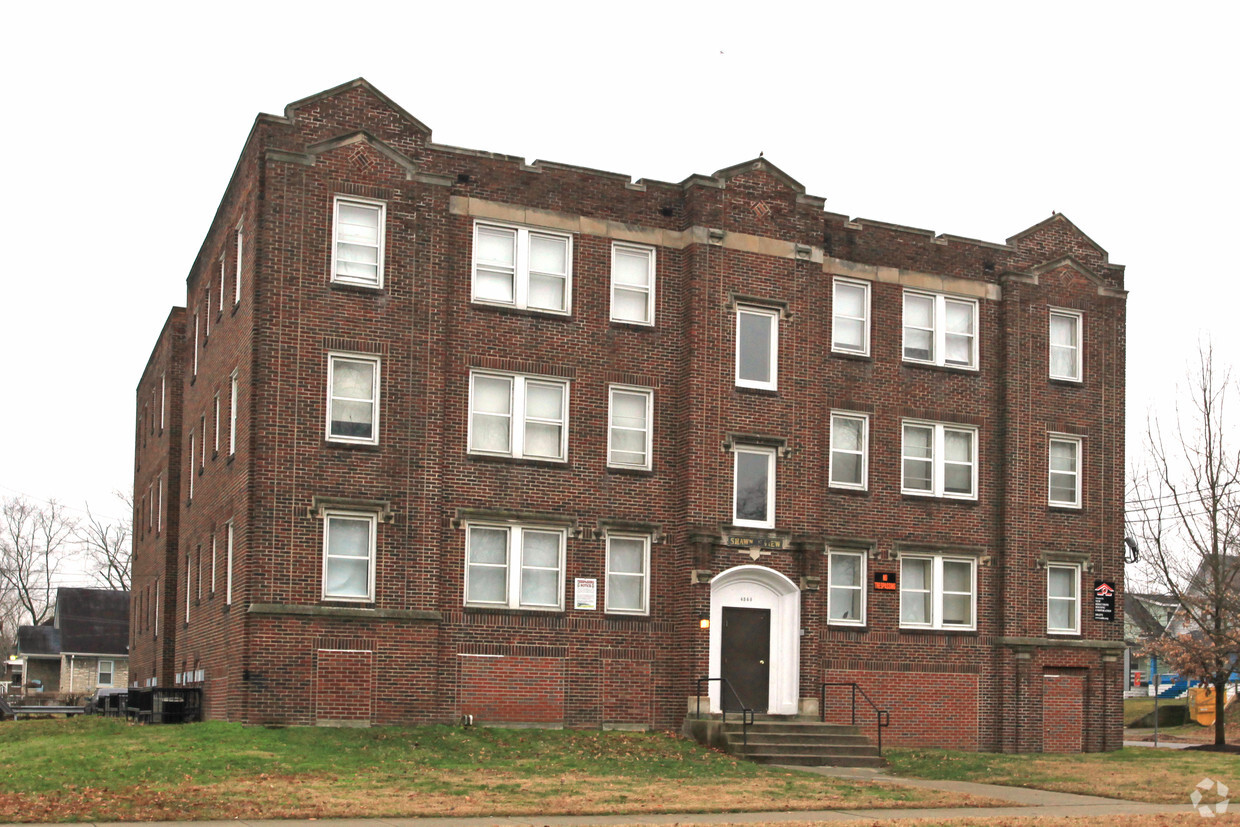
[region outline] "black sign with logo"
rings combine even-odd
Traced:
[[[1096,580],[1094,590],[1094,621],[1115,621],[1115,585],[1112,581]]]
[[[874,588],[877,590],[897,590],[897,585],[896,574],[893,572],[874,572]]]

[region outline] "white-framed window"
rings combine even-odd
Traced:
[[[470,406],[469,451],[473,453],[563,461],[566,457],[567,448],[569,383],[565,380],[518,375],[473,372],[470,381]]]
[[[200,328],[199,313],[195,311],[194,318],[194,337],[192,367],[192,377],[196,377],[198,373],[199,357],[199,336]],[[162,427],[162,409],[161,411],[161,429]]]
[[[162,520],[164,508],[164,479],[162,473],[158,478],[157,491],[158,497],[156,535],[162,533]]]
[[[214,595],[216,588],[217,562],[217,538],[214,529],[211,538],[211,575],[210,594]]]
[[[829,473],[829,485],[833,487],[863,490],[867,487],[868,415],[832,412],[831,418]]]
[[[226,277],[227,273],[226,266],[226,254],[222,251],[219,258],[219,311],[222,315],[225,306],[226,284]]]
[[[209,281],[204,291],[205,311],[205,323],[204,342],[209,339],[211,331],[211,286]]]
[[[185,623],[188,624],[190,620],[191,597],[192,589],[192,572],[193,556],[187,552],[185,563],[185,569],[186,573],[185,580]]]
[[[773,528],[775,524],[775,499],[776,449],[772,447],[737,445],[734,449],[734,476],[733,525],[742,526]]]
[[[749,306],[736,306],[736,354],[735,361],[737,386],[773,390],[777,389],[778,373],[778,329],[779,311],[775,309]]]
[[[850,551],[830,549],[828,553],[828,622],[833,624],[861,626],[865,624],[865,583],[867,554],[863,551]]]
[[[352,511],[325,511],[324,516],[322,595],[323,599],[357,602],[374,602],[377,517],[374,512]]]
[[[217,391],[214,396],[214,435],[213,452],[217,457],[219,452],[221,428],[221,412],[220,395]]]
[[[1078,564],[1047,564],[1047,629],[1049,633],[1078,634],[1080,630],[1080,590],[1081,570]]]
[[[157,577],[154,584],[154,614],[153,637],[159,637],[160,617],[160,578]]]
[[[201,436],[201,448],[199,460],[199,468],[200,472],[205,468],[205,464],[207,444],[206,413],[200,415],[200,427],[199,432]],[[193,456],[191,451],[191,461]]]
[[[1083,315],[1078,311],[1051,309],[1049,313],[1049,374],[1051,378],[1079,382],[1082,378],[1082,337]]]
[[[472,289],[472,301],[568,315],[571,305],[571,281],[572,239],[570,235],[551,231],[480,223],[475,223]]]
[[[1075,508],[1080,508],[1082,500],[1080,464],[1082,442],[1080,438],[1061,435],[1053,435],[1049,437],[1048,474],[1048,501],[1050,505]]]
[[[166,400],[166,373],[161,373],[160,403],[160,423],[159,427],[161,432],[165,429]]]
[[[105,687],[112,686],[114,680],[115,670],[115,664],[113,660],[108,660],[102,659],[98,661],[97,680],[97,685]]]
[[[382,202],[336,196],[334,200],[332,280],[336,282],[380,288],[383,286],[383,275],[386,205]]]
[[[976,369],[978,365],[978,344],[977,329],[979,304],[976,300],[952,297],[939,294],[905,291],[903,309],[903,359],[907,361],[961,368]]]
[[[654,325],[656,256],[653,248],[614,242],[612,246],[611,293],[610,320],[645,325]]]
[[[611,385],[609,391],[608,465],[616,468],[650,469],[652,464],[653,390],[627,386]]]
[[[978,464],[977,459],[978,432],[975,428],[939,423],[905,421],[903,425],[902,472],[902,493],[965,499],[977,499]]]
[[[229,436],[229,456],[235,455],[236,450],[236,441],[239,385],[238,376],[238,371],[234,370],[230,376],[230,413]]]
[[[377,444],[379,440],[380,362],[379,358],[335,353],[328,355],[327,400],[327,439],[331,441],[367,444]]]
[[[244,239],[243,234],[243,220],[237,224],[235,233],[236,249],[235,285],[234,302],[235,305],[240,303],[241,297],[243,256]]]
[[[196,432],[191,431],[190,436],[190,453],[191,462],[189,466],[188,495],[188,499],[192,501],[194,496],[194,488],[196,472],[192,462],[193,459],[196,455],[197,444],[196,443]]]
[[[870,286],[868,282],[836,278],[833,283],[832,318],[832,351],[864,355],[869,355],[870,323]]]
[[[940,555],[900,555],[900,627],[905,628],[921,627],[939,629],[974,629],[976,625],[976,561],[971,558],[957,558]]]
[[[231,606],[233,597],[233,574],[234,552],[234,525],[231,519],[226,524],[226,542],[225,603]]]
[[[649,614],[650,535],[607,532],[606,541],[606,569],[605,612],[612,613],[644,615]]]
[[[564,603],[564,563],[566,530],[554,527],[488,524],[469,524],[466,530],[465,605],[492,606],[519,609],[562,610]]]

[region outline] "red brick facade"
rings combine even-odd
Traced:
[[[152,385],[176,377],[167,441],[139,439],[134,500],[168,467],[167,532],[136,536],[132,681],[202,685],[207,716],[254,723],[331,724],[448,721],[677,728],[702,676],[716,677],[732,648],[717,619],[721,606],[771,606],[770,711],[816,710],[822,681],[854,681],[892,711],[890,743],[941,744],[990,751],[1120,747],[1122,620],[1094,621],[1089,599],[1095,578],[1121,585],[1125,301],[1122,267],[1059,214],[999,245],[844,217],[763,159],[673,184],[438,145],[426,127],[362,80],[258,117],[187,284],[187,308],[175,310],[138,389],[139,436]],[[1079,741],[1046,741],[1043,712],[1068,708],[1045,674],[1077,675]],[[835,462],[844,485],[831,485],[833,410],[865,425],[864,472],[851,487],[841,421]],[[829,621],[830,550],[856,555],[838,599],[860,591],[865,614]],[[160,641],[143,622],[145,581],[162,589]],[[834,293],[837,281],[864,298],[856,325]],[[734,515],[734,474],[760,481]],[[751,361],[772,329],[774,363]],[[1052,434],[1071,460],[1049,469]],[[922,463],[909,444],[931,439],[935,457]],[[924,353],[914,316],[930,319]],[[894,575],[894,590],[874,587],[882,573]],[[738,329],[746,361],[738,385]]]

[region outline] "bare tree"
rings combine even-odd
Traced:
[[[1228,367],[1216,367],[1211,346],[1199,346],[1197,369],[1189,371],[1188,394],[1177,404],[1174,428],[1166,435],[1156,418],[1148,424],[1146,438],[1146,469],[1134,471],[1129,525],[1143,539],[1150,574],[1157,584],[1181,605],[1166,634],[1149,649],[1183,675],[1214,686],[1216,707],[1215,744],[1225,744],[1224,692],[1240,651],[1240,446],[1228,428],[1226,406],[1238,390]]]
[[[111,519],[96,516],[87,503],[86,508],[86,519],[78,525],[75,535],[93,578],[99,586],[109,589],[127,591],[131,588],[132,520],[132,497],[120,491],[114,491],[116,498],[123,502],[130,517]]]
[[[21,495],[0,500],[0,582],[12,601],[17,605],[20,620],[36,625],[48,618],[54,604],[55,583],[60,567],[72,549],[66,545],[72,537],[77,523],[66,514],[64,507],[52,500],[43,505],[37,505]]]

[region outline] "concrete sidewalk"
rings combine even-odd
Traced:
[[[861,821],[878,822],[902,819],[1010,818],[1024,816],[1071,817],[1163,814],[1196,815],[1187,800],[1181,805],[1147,804],[1116,799],[962,781],[915,779],[888,775],[882,770],[855,768],[787,766],[783,768],[849,780],[868,781],[970,794],[1007,802],[1011,806],[898,809],[866,809],[605,815],[578,815],[335,819],[245,820],[178,822],[143,822],[143,827],[591,827],[617,827],[621,825],[711,825],[808,822],[836,823]],[[76,827],[118,827],[125,822],[78,822]],[[0,823],[0,827],[20,826]]]

